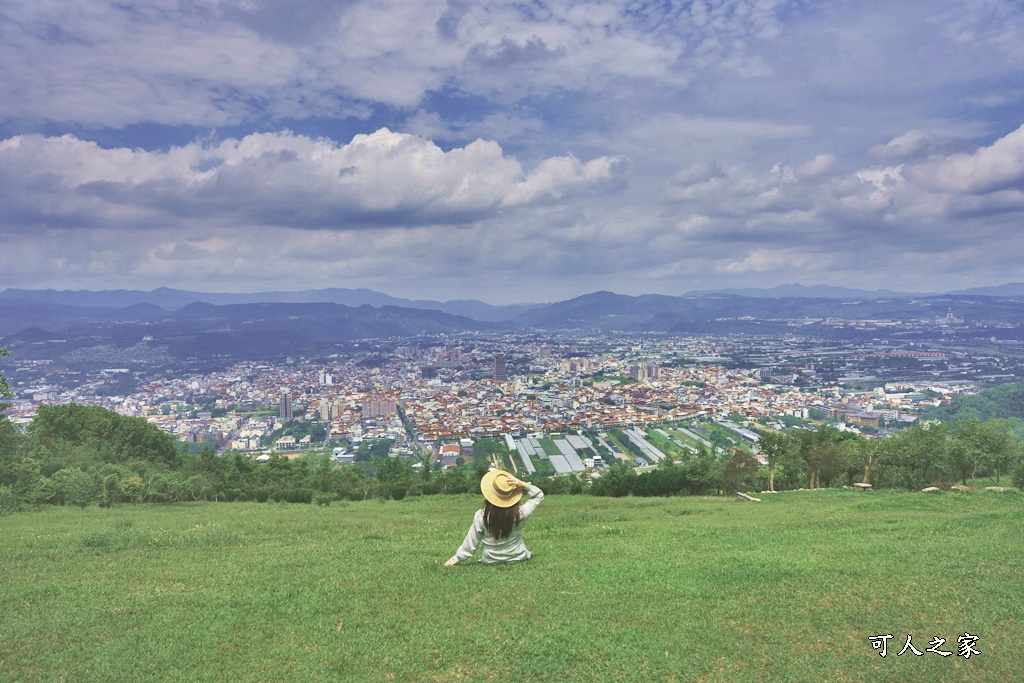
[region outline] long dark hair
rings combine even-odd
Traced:
[[[519,503],[509,507],[501,507],[493,505],[490,501],[485,500],[483,508],[483,522],[486,529],[495,539],[502,539],[508,537],[514,528],[521,521],[521,512]]]

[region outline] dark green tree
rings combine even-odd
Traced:
[[[591,491],[594,495],[608,497],[621,497],[629,495],[638,476],[632,467],[624,463],[619,463],[602,471],[600,477],[591,485]]]
[[[997,419],[982,421],[975,416],[957,423],[957,432],[952,441],[951,450],[951,465],[956,477],[965,485],[968,477],[975,481],[980,468],[986,468],[994,473],[998,484],[1000,475],[1010,468],[1020,452],[1020,442],[1013,435],[1012,424],[1009,420]]]
[[[414,472],[411,461],[398,457],[374,457],[375,477],[379,481],[384,494],[396,500],[400,500],[406,496],[414,481]]]
[[[467,470],[463,468],[445,468],[441,473],[439,477],[440,482],[439,487],[440,492],[444,494],[459,494],[469,492],[470,488],[469,478]]]
[[[74,505],[83,508],[87,507],[94,499],[97,491],[96,482],[93,477],[77,468],[66,468],[55,473],[52,480],[56,495],[61,504]]]
[[[725,489],[733,492],[747,490],[753,481],[758,469],[759,465],[755,457],[747,451],[740,449],[733,449],[731,457],[725,461],[722,476],[723,485]]]
[[[911,482],[915,488],[919,485],[930,485],[936,475],[946,472],[948,468],[949,444],[949,430],[946,424],[933,421],[924,421],[893,437],[901,451],[902,466],[917,473],[917,478]]]
[[[785,433],[781,431],[766,431],[760,433],[758,440],[758,449],[767,462],[769,474],[769,490],[774,492],[775,472],[777,465],[784,457],[793,444],[792,439]]]

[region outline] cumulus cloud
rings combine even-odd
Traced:
[[[797,247],[779,249],[767,248],[753,249],[740,259],[722,259],[716,266],[716,271],[728,274],[767,273],[783,272],[787,270],[805,271],[811,268],[822,270],[826,269],[836,258],[829,254],[814,253]]]
[[[909,250],[961,249],[977,239],[996,239],[1008,245],[1007,224],[991,220],[992,216],[1024,215],[1024,126],[990,144],[969,153],[941,153],[935,137],[912,131],[893,140],[878,157],[892,156],[901,162],[867,166],[842,172],[834,155],[818,154],[803,163],[789,164],[778,162],[760,172],[744,164],[705,163],[684,167],[668,181],[662,195],[668,215],[679,215],[674,229],[705,249],[728,243],[746,254],[741,258],[730,257],[718,273],[769,271],[782,259],[788,259],[792,267],[802,267],[804,263],[790,256],[788,249],[803,249],[797,245],[825,245],[837,251],[857,242],[874,243],[893,253]],[[759,243],[768,240],[776,244],[768,251]]]
[[[808,180],[813,180],[822,178],[831,174],[838,164],[838,160],[833,154],[819,154],[809,161],[802,164],[797,168],[796,172],[799,177]]]
[[[604,157],[584,163],[570,155],[545,159],[528,173],[496,143],[479,139],[465,146],[444,151],[425,138],[382,129],[368,135],[356,135],[347,145],[289,133],[255,134],[214,144],[197,142],[163,151],[105,149],[74,137],[19,136],[0,142],[0,174],[3,178],[3,199],[15,209],[4,219],[9,226],[36,224],[53,226],[103,224],[130,227],[198,219],[227,224],[249,224],[309,228],[353,228],[385,225],[400,226],[473,221],[504,208],[561,200],[571,195],[607,189],[621,182],[622,172],[620,160]]]
[[[964,140],[940,136],[931,131],[914,129],[901,134],[884,144],[872,146],[867,153],[870,158],[887,162],[920,161],[932,156],[968,151],[971,146]]]
[[[1024,191],[1024,124],[1018,129],[987,146],[970,153],[960,153],[930,160],[907,169],[909,177],[924,187],[937,191],[961,194],[984,194],[1004,190]]]
[[[504,199],[503,204],[507,206],[513,206],[544,201],[557,201],[570,194],[610,189],[623,181],[624,162],[620,159],[611,157],[602,157],[583,164],[572,155],[546,159],[522,181],[517,183]]]
[[[763,173],[752,173],[743,165],[722,166],[715,164],[704,164],[690,167],[679,172],[668,182],[663,196],[666,201],[694,203],[717,215],[736,215],[769,211],[775,212],[803,208],[806,204],[806,194],[811,183],[802,182],[803,178],[794,167],[781,163],[777,163]],[[827,162],[811,160],[811,169],[823,165],[828,166]]]

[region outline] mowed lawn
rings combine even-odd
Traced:
[[[161,681],[692,681],[1024,681],[1024,495],[1017,493],[940,494],[819,491],[765,495],[759,504],[727,498],[603,499],[586,496],[549,496],[527,527],[526,538],[535,558],[518,566],[442,565],[461,542],[480,497],[430,497],[317,506],[277,504],[197,504],[100,509],[52,508],[0,518],[0,681]],[[957,637],[977,635],[976,656],[957,656]],[[868,638],[892,633],[884,660]],[[951,656],[925,651],[938,636]],[[921,657],[902,650],[909,633]]]

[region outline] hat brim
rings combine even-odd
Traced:
[[[502,496],[500,492],[494,487],[495,479],[500,476],[511,477],[509,472],[502,470],[493,470],[485,474],[481,481],[481,492],[487,501],[498,507],[510,507],[515,505],[520,501],[523,491],[520,489],[515,489],[509,496]]]

